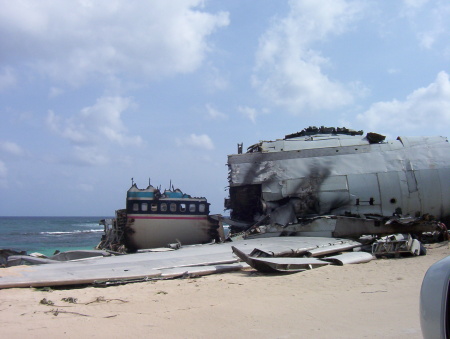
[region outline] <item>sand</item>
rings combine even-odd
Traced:
[[[379,259],[364,264],[341,266],[329,266],[290,275],[263,275],[251,269],[238,272],[213,275],[197,278],[138,283],[104,288],[89,287],[46,291],[34,289],[0,289],[1,338],[123,338],[127,337],[178,338],[406,338],[421,338],[419,314],[419,297],[422,280],[428,268],[434,263],[450,254],[450,249],[447,243],[429,245],[427,256],[393,259]],[[40,302],[45,298],[47,304]]]

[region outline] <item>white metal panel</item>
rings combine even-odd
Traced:
[[[419,193],[417,190],[411,193],[408,185],[406,172],[398,172],[399,178],[399,184],[402,194],[402,214],[405,215],[415,216],[421,209],[421,206]]]
[[[367,139],[361,139],[361,137],[357,138],[355,137],[351,137],[353,138],[341,138],[340,141],[341,146],[357,146],[368,145],[369,143]]]
[[[403,201],[402,192],[400,184],[399,172],[387,172],[383,173],[377,173],[378,178],[381,198],[382,214],[386,216],[390,216],[394,214],[397,208],[401,208],[403,214]]]
[[[422,211],[426,211],[426,213],[437,216],[440,216],[442,208],[442,195],[441,184],[438,170],[420,170],[415,172],[419,190],[420,194],[420,198],[422,206]]]
[[[325,179],[322,184],[321,183],[320,190],[321,192],[330,191],[348,191],[347,179],[346,176],[342,175],[343,176],[331,176]]]
[[[380,194],[377,175],[369,173],[367,174],[347,175],[351,203],[350,201],[351,207],[353,213],[362,214],[381,214],[381,207]],[[373,204],[369,203],[373,198]]]
[[[318,196],[318,200],[320,203],[320,214],[326,214],[333,213],[333,211],[342,207],[348,204],[350,200],[348,189],[347,180],[347,176],[331,176],[326,178],[319,188]]]
[[[318,197],[319,213],[327,215],[328,214],[338,214],[346,212],[344,211],[349,211],[348,205],[351,199],[348,191],[336,191],[334,192],[319,192]]]
[[[290,150],[307,149],[325,148],[336,147],[340,146],[340,143],[338,139],[315,140],[313,139],[314,140],[310,140],[296,141],[286,140],[284,143],[284,147],[286,151]]]
[[[442,207],[443,209],[442,214],[445,215],[449,215],[450,213],[450,168],[440,168],[438,171],[441,185],[442,197]]]
[[[279,139],[275,141],[271,141],[267,142],[267,141],[262,142],[261,147],[262,151],[265,152],[277,152],[285,150],[284,147],[284,140]]]
[[[430,145],[444,142],[448,139],[447,138],[439,136],[429,136],[431,137],[425,136],[409,137],[401,136],[399,138],[405,146],[406,147],[413,147],[417,146]]]
[[[263,199],[267,201],[273,201],[282,199],[284,197],[282,193],[282,182],[278,181],[268,181],[270,182],[266,182],[261,185]]]
[[[385,143],[387,144],[384,145],[388,145],[385,147],[387,147],[391,150],[396,150],[404,148],[404,146],[401,142],[400,140],[391,140]]]
[[[283,197],[296,195],[300,193],[300,189],[301,189],[305,190],[306,188],[303,183],[305,179],[304,176],[303,178],[286,180],[283,181],[282,191]]]

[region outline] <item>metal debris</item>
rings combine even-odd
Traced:
[[[34,253],[27,255],[25,251],[19,253],[23,253],[19,255],[12,254],[7,256],[7,252],[3,253],[5,262],[4,266],[9,267],[23,265],[30,265],[53,264],[58,264],[63,262],[84,260],[96,258],[101,257],[106,257],[111,256],[110,252],[98,250],[76,250],[74,251],[60,252],[54,255],[49,257],[39,254],[38,256]]]
[[[260,272],[265,273],[293,273],[300,272],[314,268],[324,266],[329,264],[328,262],[313,258],[282,257],[262,258],[252,257],[248,255],[236,248],[237,247],[232,246],[233,253],[235,253],[238,257],[249,265],[254,268]]]
[[[397,234],[393,235],[384,237],[372,244],[372,252],[376,257],[387,255],[398,256],[405,253],[414,255],[414,256],[426,254],[426,250],[420,242],[419,240],[415,239],[409,234]]]
[[[322,258],[323,261],[326,261],[337,265],[356,264],[368,262],[374,259],[374,257],[372,254],[365,252],[359,251],[357,252],[347,252],[329,257]]]

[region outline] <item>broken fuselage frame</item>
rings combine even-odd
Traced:
[[[385,137],[371,132],[364,136],[362,131],[328,128],[310,128],[274,141],[263,141],[250,147],[247,153],[228,155],[229,178],[229,198],[225,200],[225,208],[231,210],[230,219],[252,225],[257,223],[275,226],[297,225],[291,234],[301,232],[303,220],[325,216],[351,217],[350,222],[354,225],[354,218],[365,218],[366,222],[361,234],[384,234],[392,231],[392,224],[384,231],[384,222],[393,216],[409,216],[420,219],[430,215],[434,219],[448,220],[450,215],[450,146],[446,137],[400,137],[391,141],[384,141]],[[416,232],[431,230],[435,225],[421,225]],[[333,227],[328,227],[326,235],[335,236]],[[340,230],[339,236],[347,236],[345,228]],[[352,227],[352,237],[360,233]]]

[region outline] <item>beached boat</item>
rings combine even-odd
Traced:
[[[113,250],[122,250],[132,251],[151,248],[166,247],[170,244],[186,245],[207,243],[218,239],[219,222],[209,216],[209,204],[205,197],[192,197],[178,189],[170,189],[163,192],[151,185],[144,189],[139,189],[134,182],[127,192],[126,209],[116,211],[116,217],[109,225],[105,222],[105,234],[98,248],[105,248]]]

